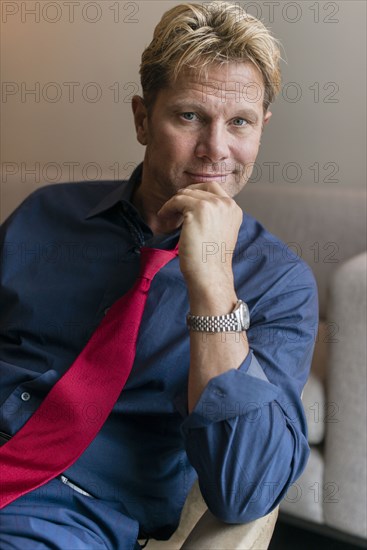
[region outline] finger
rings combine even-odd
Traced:
[[[204,191],[210,192],[210,193],[222,196],[229,196],[226,192],[221,185],[221,184],[216,181],[211,181],[213,182],[206,182],[191,184],[186,187],[180,189],[179,191],[181,191],[185,189],[200,189]]]
[[[157,213],[161,221],[161,233],[168,233],[178,228],[182,225],[184,221],[184,217],[180,211],[176,209],[166,209],[163,213],[163,215],[160,214],[160,211]]]
[[[156,214],[160,217],[171,217],[172,215],[179,214],[183,215],[190,211],[194,209],[198,202],[199,202],[203,199],[181,193],[175,195],[168,200],[161,208]]]
[[[188,187],[181,189],[177,191],[177,195],[180,196],[190,196],[193,198],[209,201],[213,200],[213,199],[217,200],[221,200],[224,198],[229,198],[228,195],[223,196],[209,191],[196,188],[197,189],[191,189]]]

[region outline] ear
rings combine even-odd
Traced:
[[[137,138],[140,144],[147,145],[147,137],[148,119],[147,110],[142,97],[135,95],[132,99],[132,108],[133,112]]]
[[[267,111],[264,117],[263,124],[263,126],[268,123],[272,115],[273,114],[269,111]]]

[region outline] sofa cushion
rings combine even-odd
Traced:
[[[330,345],[335,342],[338,335],[338,326],[334,323],[330,321],[329,322],[320,319],[319,324],[317,337],[316,338],[314,352],[312,361],[311,372],[326,386],[328,362],[330,351]]]
[[[300,478],[289,488],[285,497],[280,506],[280,511],[285,513],[319,523],[324,523],[323,514],[323,485],[324,463],[323,458],[318,448],[312,447],[308,463],[305,470]]]
[[[302,400],[305,410],[308,427],[308,440],[310,444],[318,444],[323,441],[325,433],[325,427],[324,420],[326,412],[325,407],[325,392],[321,380],[311,373],[303,392]]]
[[[367,416],[366,396],[367,392],[367,374],[366,370],[367,354],[366,342],[367,322],[366,314],[367,308],[367,253],[359,255],[340,266],[330,283],[330,319],[338,319],[339,328],[338,341],[331,346],[328,373],[328,401],[334,405],[334,415],[329,418],[325,440],[325,479],[330,485],[330,494],[324,505],[325,524],[364,538],[367,538],[367,466],[366,456],[367,440],[366,420]]]
[[[304,389],[302,397],[308,425],[308,440],[310,444],[318,444],[323,441],[325,434],[325,417],[328,413],[326,399],[326,376],[330,342],[333,339],[334,327],[325,321],[320,320],[312,362],[310,377]]]

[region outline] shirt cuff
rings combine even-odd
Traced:
[[[278,397],[281,391],[278,387],[270,383],[251,349],[244,361],[238,369],[231,369],[211,379],[206,386],[192,412],[188,415],[187,396],[187,389],[175,398],[175,406],[185,419],[182,425],[183,430],[205,427],[214,422],[218,422],[244,415],[254,418],[257,414],[261,414],[261,408]]]

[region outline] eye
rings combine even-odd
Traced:
[[[185,112],[180,115],[184,118],[184,119],[188,121],[192,121],[198,118],[196,114],[193,112]]]
[[[238,118],[233,119],[233,122],[235,126],[242,127],[246,126],[248,123],[248,121],[240,117],[236,117]]]

